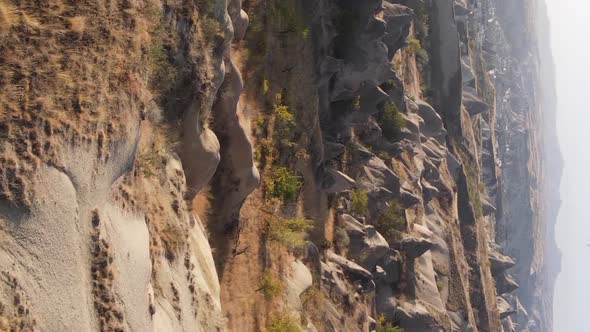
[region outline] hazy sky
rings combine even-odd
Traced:
[[[557,241],[563,255],[562,264],[562,271],[557,280],[554,305],[554,332],[590,332],[590,249],[587,245],[590,241],[590,110],[590,43],[590,0],[546,0],[551,26],[551,43],[556,66],[557,84],[557,129],[565,165],[561,189],[562,204],[557,226]]]

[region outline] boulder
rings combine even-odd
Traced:
[[[324,154],[323,159],[327,161],[337,158],[343,154],[344,154],[346,147],[342,144],[333,142],[325,141],[324,142]]]
[[[496,208],[494,207],[490,201],[489,197],[486,196],[488,195],[480,195],[480,200],[482,208],[483,215],[486,216],[492,215],[496,212]]]
[[[418,114],[424,121],[421,123],[420,132],[424,135],[429,138],[431,137],[436,139],[440,144],[445,144],[445,140],[446,132],[442,119],[438,113],[427,103],[420,100],[416,102],[418,106]]]
[[[376,268],[377,262],[381,260],[390,250],[388,242],[385,239],[372,225],[366,225],[365,228],[366,235],[363,239],[363,247],[361,251],[356,254],[356,255],[361,263],[361,265],[367,269],[372,270]]]
[[[349,281],[354,284],[357,291],[362,294],[370,292],[374,290],[375,286],[372,274],[368,271],[359,265],[347,259],[332,252],[328,252],[327,255],[328,264],[332,264],[332,266],[336,266]]]
[[[320,254],[319,250],[316,245],[312,242],[310,241],[305,242],[304,256],[303,258],[306,263],[310,263],[313,264],[319,263],[320,258]]]
[[[383,280],[388,284],[395,284],[400,281],[401,273],[401,266],[402,262],[400,253],[396,250],[390,249],[389,253],[385,255],[379,263],[379,267],[381,267],[384,273]]]
[[[491,269],[493,274],[497,274],[510,268],[514,266],[515,266],[515,262],[509,257],[501,254],[493,250],[492,249],[489,253],[489,260],[491,264]]]
[[[471,88],[465,88],[463,91],[463,104],[470,116],[474,116],[488,111],[490,107],[484,102],[477,97],[476,92]]]
[[[436,319],[432,315],[423,305],[415,301],[407,301],[399,304],[395,313],[395,320],[399,321],[400,327],[407,331],[420,332],[441,332],[445,330],[438,324]]]
[[[346,278],[341,268],[337,264],[330,262],[325,262],[321,261],[321,276],[322,284],[326,289],[328,293],[331,297],[342,297],[348,294],[348,290],[345,282]]]
[[[497,294],[501,295],[510,293],[514,291],[519,288],[519,286],[509,274],[505,273],[495,276],[496,280],[496,284]]]
[[[497,305],[498,311],[500,315],[500,318],[503,319],[507,317],[516,313],[516,312],[504,298],[498,295],[497,300]]]
[[[400,196],[399,201],[402,206],[406,208],[411,207],[419,203],[421,199],[417,197],[417,196],[403,188],[401,189],[400,190]]]
[[[455,15],[459,17],[468,15],[472,12],[470,10],[466,8],[463,4],[455,1],[454,6],[455,4]]]
[[[323,192],[330,193],[337,193],[352,189],[356,186],[356,181],[350,177],[343,173],[337,170],[331,168],[327,168],[324,173],[321,179],[321,187]]]
[[[289,306],[300,310],[302,307],[300,295],[310,287],[312,286],[313,280],[312,274],[305,264],[299,260],[295,260],[290,265],[289,271],[283,278],[286,297]]]
[[[451,320],[452,327],[452,331],[471,332],[475,331],[475,330],[472,326],[467,319],[467,317],[464,312],[460,311],[455,312],[453,311],[449,311],[449,317]]]
[[[385,34],[382,39],[388,49],[388,55],[389,59],[392,59],[397,51],[404,46],[407,37],[409,33],[410,24],[413,16],[413,11],[406,7],[398,4],[394,4],[384,1],[383,4],[383,18],[387,25],[386,26]]]
[[[390,169],[387,166],[381,159],[373,155],[362,167],[362,173],[360,182],[366,184],[366,187],[383,187],[385,188],[393,193],[398,191],[400,186],[400,178]]]
[[[517,324],[515,323],[514,322],[510,316],[509,316],[502,320],[502,324],[503,332],[516,332],[517,330]]]
[[[340,223],[345,229],[351,239],[355,238],[361,239],[366,236],[365,227],[362,223],[353,217],[347,214],[341,214],[338,218]]]
[[[475,78],[471,65],[470,67],[470,59],[461,58],[461,68],[463,83],[465,85],[471,85]]]
[[[421,182],[423,194],[423,199],[425,203],[427,203],[435,197],[437,197],[440,193],[440,192],[437,188],[433,186],[424,179],[422,179]]]
[[[429,250],[433,247],[433,243],[427,239],[414,237],[405,237],[400,243],[400,249],[408,258],[413,259],[422,256],[425,252]]]

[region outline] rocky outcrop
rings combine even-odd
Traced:
[[[546,231],[551,238],[559,199],[551,190],[544,166],[557,175],[561,165],[542,153],[540,145],[555,153],[553,130],[539,111],[547,84],[540,81],[536,39],[525,34],[529,12],[523,2],[423,0],[308,0],[165,2],[156,1],[60,5],[15,1],[0,5],[0,116],[0,329],[136,331],[262,331],[285,325],[310,331],[373,331],[398,326],[407,331],[551,331],[550,295],[554,276],[547,261],[556,262],[559,256],[543,246]]]
[[[244,86],[242,77],[232,57],[232,43],[241,39],[245,33],[248,23],[248,17],[241,7],[241,0],[233,0],[228,2],[228,11],[231,20],[224,26],[225,38],[224,51],[222,55],[224,69],[224,78],[212,110],[212,115],[214,119],[213,127],[220,141],[220,150],[221,158],[214,181],[215,185],[215,195],[223,198],[222,206],[217,207],[219,214],[216,227],[224,230],[228,227],[235,227],[241,206],[246,198],[260,183],[260,176],[253,159],[253,148],[243,123],[242,115],[238,107],[240,96]]]

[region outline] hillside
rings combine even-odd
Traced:
[[[560,258],[554,239],[554,226],[561,199],[556,188],[563,168],[555,132],[555,91],[544,3],[533,0],[142,0],[54,1],[0,0],[0,331],[461,331],[552,331],[552,295]]]

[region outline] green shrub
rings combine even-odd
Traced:
[[[279,130],[288,128],[295,125],[295,119],[293,115],[290,111],[288,106],[280,104],[281,105],[274,105],[274,111],[279,126]]]
[[[305,238],[306,232],[312,227],[312,222],[304,218],[291,218],[271,217],[268,221],[267,237],[269,241],[274,242],[293,250],[303,247],[305,244]]]
[[[377,325],[375,331],[376,332],[403,332],[403,329],[400,328],[386,321],[386,320],[383,314],[381,314],[377,319]]]
[[[292,114],[288,105],[283,102],[283,97],[282,93],[276,93],[273,105],[273,113],[275,114],[277,125],[279,132],[283,135],[289,135],[291,131],[294,127],[296,123],[294,115]],[[262,83],[265,84],[266,80]]]
[[[296,318],[285,312],[281,312],[274,315],[268,320],[266,325],[265,332],[301,332],[301,329],[298,323]]]
[[[388,207],[386,211],[380,216],[375,226],[376,230],[381,234],[387,239],[397,239],[400,237],[400,233],[405,229],[405,211],[396,200],[392,200],[388,202]]]
[[[355,189],[351,191],[351,208],[352,212],[358,215],[362,215],[363,216],[367,214],[368,210],[368,192],[364,189]]]
[[[412,53],[415,54],[422,49],[421,45],[419,40],[412,37],[409,37],[407,40],[407,50]]]
[[[444,284],[443,280],[438,280],[436,283],[438,291],[440,292],[444,289],[445,283]]]
[[[275,298],[280,295],[283,291],[283,286],[282,282],[278,279],[274,278],[270,272],[266,272],[261,279],[259,283],[259,290],[264,296],[269,301]]]
[[[296,200],[299,191],[303,183],[299,177],[290,172],[288,168],[279,166],[273,166],[270,177],[267,181],[267,191],[272,197],[277,198],[285,202],[290,202]]]
[[[396,105],[391,103],[385,104],[383,112],[378,120],[380,126],[382,130],[383,136],[389,140],[393,140],[397,139],[402,129],[405,125],[405,120],[399,111]]]
[[[275,101],[273,105],[273,112],[275,116],[275,127],[276,139],[279,143],[279,148],[284,151],[289,151],[296,146],[294,139],[296,124],[295,117],[291,112],[289,106],[283,103],[282,93],[278,93],[275,97]]]

